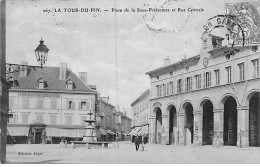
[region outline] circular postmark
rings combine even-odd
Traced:
[[[203,26],[206,32],[213,35],[218,34],[217,36],[223,36],[227,41],[229,47],[240,46],[245,46],[245,33],[241,25],[240,24],[240,20],[234,15],[218,15],[209,19],[207,24]],[[215,40],[215,44],[213,40],[213,45],[217,45],[216,41]],[[238,37],[239,35],[239,39],[238,41]]]
[[[144,13],[143,18],[144,21],[148,29],[152,31],[157,33],[161,32],[166,33],[173,33],[181,31],[187,24],[190,18],[191,12],[192,14],[192,9],[188,8],[188,4],[187,4],[183,1],[164,0],[159,3],[159,1],[153,4],[144,4],[144,8],[145,8],[149,11],[157,11],[155,12],[149,12]],[[177,8],[175,7],[178,6]]]

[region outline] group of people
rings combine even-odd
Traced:
[[[142,149],[141,147],[142,151],[144,151],[144,145],[145,147],[144,142],[144,137],[141,136],[141,141],[140,138],[138,135],[137,135],[134,140],[136,149],[137,152],[139,149],[140,143],[141,145]]]

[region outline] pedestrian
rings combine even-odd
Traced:
[[[144,150],[144,145],[145,147],[144,142],[144,137],[142,136],[141,144],[142,150],[143,152]]]
[[[135,142],[136,151],[138,151],[140,142],[140,140],[138,134],[135,138],[134,142]]]

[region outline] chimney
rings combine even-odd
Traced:
[[[101,97],[101,100],[107,103],[109,103],[109,96],[107,97]]]
[[[86,85],[87,85],[87,72],[79,72],[79,77],[82,82]]]
[[[170,65],[170,61],[169,56],[165,56],[167,57],[164,59],[164,66],[166,66]]]
[[[27,68],[27,62],[25,61],[21,61],[20,72],[20,78],[27,77],[27,71],[28,73]]]
[[[59,80],[65,80],[66,78],[66,72],[67,64],[65,63],[60,63],[60,71]]]

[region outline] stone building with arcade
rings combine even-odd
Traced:
[[[178,62],[171,64],[166,62],[166,66],[147,72],[151,80],[150,103],[150,126],[149,130],[150,142],[154,143],[163,144],[202,145],[225,146],[225,145],[243,147],[256,146],[260,146],[260,111],[259,106],[260,102],[259,98],[260,92],[259,63],[260,56],[259,47],[255,46],[235,47],[222,46],[222,38],[204,32],[202,36],[202,47],[199,55],[184,59]]]

